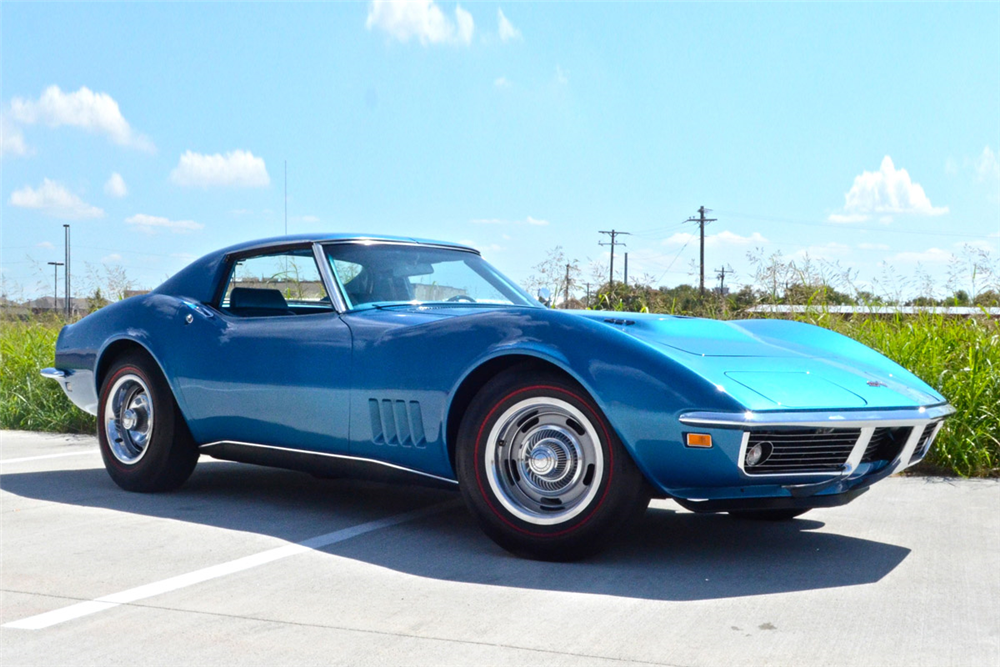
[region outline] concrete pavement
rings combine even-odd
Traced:
[[[669,501],[657,501],[621,543],[592,561],[570,564],[539,563],[512,558],[483,536],[452,493],[332,479],[203,459],[186,487],[172,494],[140,495],[120,491],[104,472],[94,438],[0,431],[0,662],[5,665],[86,664],[429,664],[893,665],[1000,665],[1000,483],[996,480],[888,479],[847,507],[813,511],[792,523],[762,524],[688,513]]]

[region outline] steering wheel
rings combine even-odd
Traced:
[[[454,302],[465,301],[473,303],[477,303],[475,299],[467,295],[463,294],[458,294],[446,299],[446,302]]]

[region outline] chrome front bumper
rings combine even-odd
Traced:
[[[690,412],[679,417],[680,422],[688,426],[743,430],[743,435],[737,461],[742,477],[747,480],[770,480],[779,484],[782,478],[812,478],[823,481],[800,486],[826,486],[832,481],[846,481],[866,475],[882,478],[919,462],[927,452],[939,432],[945,418],[956,411],[948,403],[934,406],[898,410],[750,412],[736,413]],[[803,471],[784,473],[747,473],[745,466],[746,451],[751,432],[757,429],[776,428],[859,429],[860,434],[845,462],[837,470]],[[901,450],[886,466],[875,470],[869,465],[862,464],[862,459],[876,429],[910,427],[910,432]],[[936,424],[930,436],[922,440],[925,428],[930,424]]]
[[[66,370],[55,368],[45,368],[40,370],[40,375],[44,378],[54,380],[58,382],[66,395],[76,406],[89,413],[96,415],[97,411],[97,395],[91,371],[82,369]]]

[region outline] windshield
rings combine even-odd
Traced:
[[[539,306],[526,293],[494,269],[474,252],[414,245],[379,243],[342,243],[323,246],[330,266],[350,309],[410,304],[504,306]]]

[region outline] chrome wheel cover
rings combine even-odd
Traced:
[[[104,409],[103,419],[105,432],[110,451],[117,460],[126,465],[136,464],[145,454],[153,431],[154,422],[153,407],[150,393],[146,384],[139,376],[130,373],[120,376],[110,389]]]
[[[552,525],[562,523],[578,515],[588,506],[597,494],[603,474],[604,458],[599,438],[592,422],[578,409],[565,401],[545,396],[523,399],[504,412],[490,431],[485,449],[485,465],[489,484],[495,496],[508,511],[520,519],[536,525]]]

